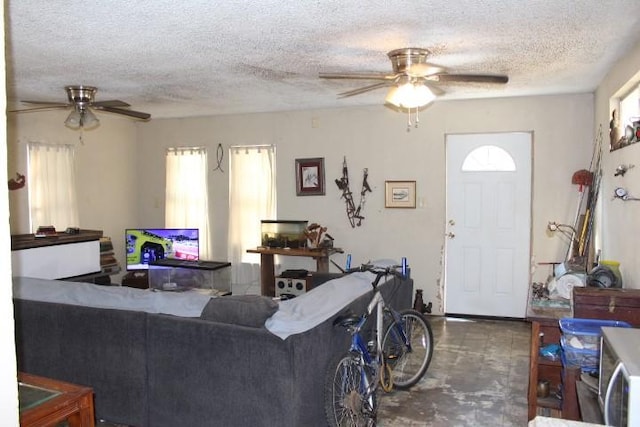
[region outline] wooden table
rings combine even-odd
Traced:
[[[20,409],[20,427],[45,427],[58,425],[62,421],[67,421],[70,427],[95,427],[95,418],[93,400],[93,392],[91,388],[77,385],[24,373],[18,373]]]
[[[339,248],[327,248],[309,249],[307,248],[297,249],[273,248],[259,247],[256,249],[250,249],[246,251],[249,253],[257,253],[261,255],[261,294],[264,296],[275,296],[275,270],[274,255],[288,256],[309,257],[316,260],[316,272],[329,273],[329,257],[335,253],[343,253],[343,250]]]

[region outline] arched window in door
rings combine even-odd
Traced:
[[[491,145],[485,145],[474,149],[466,156],[463,162],[462,169],[463,172],[503,171],[515,171],[516,169],[515,163],[513,158],[507,151],[500,147]]]

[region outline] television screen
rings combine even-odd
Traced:
[[[167,258],[171,259],[190,260],[195,261],[199,259],[199,229],[176,229],[160,228],[150,229],[127,229],[125,238],[126,246],[126,262],[127,270],[133,270],[148,269],[150,262]]]

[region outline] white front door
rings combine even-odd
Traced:
[[[525,317],[530,277],[531,199],[531,133],[516,133],[446,135],[447,171],[447,231],[445,281],[445,313],[458,314],[521,318]]]

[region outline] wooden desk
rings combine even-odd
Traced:
[[[339,248],[299,249],[269,248],[258,247],[257,249],[249,249],[246,253],[257,253],[261,255],[261,294],[264,296],[275,296],[275,270],[274,255],[288,256],[309,257],[316,260],[316,272],[329,273],[329,257],[335,253],[343,253],[343,250]]]
[[[21,427],[56,426],[62,421],[67,421],[70,427],[95,427],[95,418],[93,400],[93,392],[91,388],[85,387],[24,373],[18,373],[20,409],[20,423]]]

